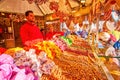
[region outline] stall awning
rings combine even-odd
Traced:
[[[39,8],[35,3],[29,4],[27,0],[0,0],[0,12],[4,12],[15,13],[20,13],[24,14],[27,10],[32,10],[33,11],[35,15],[42,16],[43,16],[43,14],[40,10]]]

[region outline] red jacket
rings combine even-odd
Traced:
[[[43,39],[43,37],[42,33],[41,33],[39,28],[34,24],[32,24],[28,22],[25,23],[25,24],[21,26],[20,33],[21,38],[23,45],[24,45],[26,41],[29,41],[37,39]]]

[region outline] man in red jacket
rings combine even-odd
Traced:
[[[41,33],[39,28],[35,25],[35,17],[33,13],[33,11],[26,11],[25,14],[27,21],[21,26],[20,33],[21,38],[23,45],[27,45],[30,41],[38,40],[42,41],[40,40],[43,40],[43,37],[42,33]]]

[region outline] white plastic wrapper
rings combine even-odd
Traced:
[[[116,11],[114,9],[111,13],[112,17],[116,23],[119,19],[119,17]]]
[[[105,53],[106,56],[110,56],[114,57],[117,56],[116,51],[115,53],[115,48],[112,46],[108,48]],[[120,63],[118,59],[116,58],[114,58],[112,59],[115,64],[116,62],[116,65],[120,66]]]

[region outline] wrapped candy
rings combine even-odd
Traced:
[[[15,52],[23,50],[23,48],[17,47],[15,48],[11,48],[6,50],[4,53],[11,55],[13,58],[15,56]]]
[[[61,54],[61,50],[60,49],[54,42],[55,41],[44,41],[40,43],[39,43],[33,46],[37,46],[39,50],[44,51],[50,59],[52,59],[57,55]]]
[[[63,51],[67,48],[67,45],[65,41],[58,37],[55,37],[55,39],[54,37],[52,41]]]
[[[53,1],[55,2],[50,2],[50,6],[49,6],[51,10],[53,10],[57,11],[59,6],[57,2]]]
[[[6,63],[7,64],[13,64],[13,58],[9,55],[4,54],[0,55],[0,64]]]
[[[115,22],[118,22],[119,18],[119,17],[116,11],[114,10],[112,10],[111,14],[113,19],[114,19]]]
[[[116,42],[115,43],[113,46],[116,50],[120,50],[120,39]]]
[[[41,69],[44,74],[51,74],[51,70],[52,68],[55,64],[53,61],[48,58],[47,59],[46,53],[42,51],[39,55],[38,58],[39,59],[42,66]]]
[[[7,50],[5,48],[0,47],[0,54],[2,54]]]
[[[0,55],[0,80],[21,80],[19,79],[23,80],[27,80],[25,79],[30,80],[35,80],[35,78],[32,72],[28,71],[30,72],[27,71],[29,73],[26,73],[26,71],[28,69],[23,68],[21,69],[16,66],[13,62],[13,58],[9,55],[5,54],[1,54],[3,55]]]
[[[99,34],[99,38],[102,40],[107,42],[110,38],[110,34],[106,32],[103,32]]]
[[[63,36],[61,38],[69,45],[73,44],[72,43],[72,40]]]
[[[52,67],[56,64],[52,61],[50,60],[46,60],[48,61],[46,62],[42,65],[42,68],[41,68],[44,74],[51,74]]]

